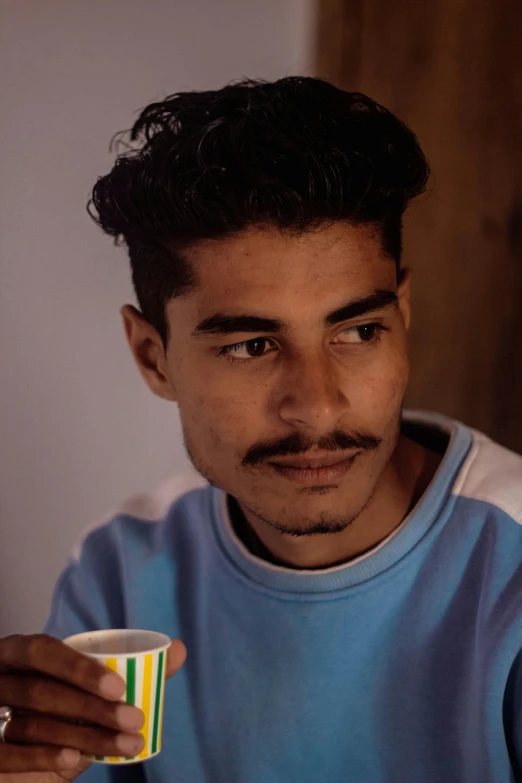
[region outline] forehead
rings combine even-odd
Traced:
[[[232,238],[202,243],[190,251],[189,260],[196,273],[198,284],[187,296],[171,300],[166,311],[170,314],[182,313],[194,320],[209,315],[210,310],[256,309],[266,311],[268,306],[272,312],[294,306],[315,304],[322,309],[327,304],[351,295],[363,295],[380,288],[394,288],[396,279],[395,263],[383,253],[379,232],[366,226],[336,225],[295,236],[271,230],[250,230]]]

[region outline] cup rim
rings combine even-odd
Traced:
[[[76,651],[88,656],[99,659],[116,658],[136,658],[136,657],[160,652],[169,648],[173,640],[168,636],[160,632],[143,629],[101,629],[93,631],[87,631],[72,635],[62,640],[62,641]],[[158,643],[157,646],[136,652],[103,653],[89,652],[79,650],[71,643],[78,639],[87,637],[102,638],[110,633],[126,635],[140,633],[157,636]]]

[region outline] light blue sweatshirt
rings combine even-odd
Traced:
[[[506,783],[522,779],[522,458],[465,426],[433,414],[406,413],[406,420],[446,432],[451,437],[444,459],[421,501],[399,527],[374,549],[348,564],[317,571],[301,571],[273,565],[251,554],[235,534],[228,515],[225,493],[193,474],[174,478],[153,492],[130,499],[111,519],[86,535],[58,581],[46,632],[61,638],[85,630],[132,627],[159,631],[184,641],[189,655],[184,666],[166,685],[162,752],[151,760],[118,768],[95,764],[79,778],[83,783],[116,781],[158,783]]]

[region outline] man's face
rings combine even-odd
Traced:
[[[267,230],[251,230],[236,238],[199,244],[189,255],[200,284],[189,294],[168,302],[167,315],[171,335],[164,370],[171,389],[169,397],[178,401],[186,448],[197,470],[212,483],[233,496],[246,509],[277,529],[296,534],[342,529],[366,506],[397,444],[401,407],[408,376],[406,333],[409,318],[408,281],[397,287],[395,263],[383,254],[379,234],[367,228],[337,224],[297,238]],[[317,454],[352,458],[344,472],[331,480],[305,483],[278,470],[273,461]]]

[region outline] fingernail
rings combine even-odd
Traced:
[[[100,690],[104,696],[114,699],[119,699],[124,695],[126,688],[124,680],[118,675],[114,673],[108,673],[110,674],[103,675],[99,684]]]
[[[124,704],[117,706],[115,713],[116,719],[121,728],[131,731],[139,731],[142,727],[144,723],[144,713],[135,706]]]
[[[62,749],[59,755],[58,760],[59,765],[63,765],[65,767],[75,767],[79,763],[80,757],[80,753],[78,750],[67,748]]]
[[[139,754],[143,748],[144,744],[142,735],[133,737],[125,734],[118,734],[115,739],[116,745],[123,755],[130,757],[133,757]]]

